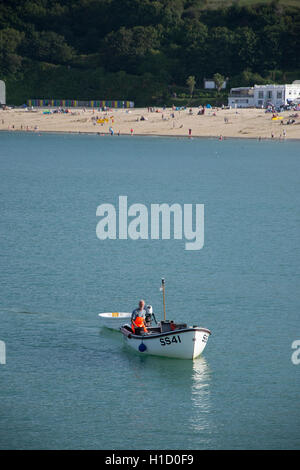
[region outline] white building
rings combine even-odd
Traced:
[[[228,105],[234,108],[254,107],[254,96],[253,87],[241,87],[237,88],[233,88],[230,90],[230,94],[228,97]]]
[[[298,98],[300,98],[300,83],[292,83],[294,84],[276,85],[254,85],[254,105],[257,107],[267,107],[268,104],[271,104],[277,107],[284,105],[288,105],[289,103],[297,101]]]
[[[216,89],[216,84],[214,80],[212,79],[204,79],[204,88],[207,89]],[[227,79],[223,82],[222,89],[225,89],[227,85]]]
[[[265,108],[270,104],[276,107],[287,105],[292,102],[300,102],[300,85],[299,81],[296,81],[291,84],[279,85],[269,84],[271,85],[254,85],[254,87],[248,87],[232,88],[228,97],[228,105],[232,107],[256,107]]]
[[[6,104],[6,93],[5,82],[1,80],[0,81],[0,105],[2,104]]]

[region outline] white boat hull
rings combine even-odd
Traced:
[[[197,327],[181,329],[155,334],[135,335],[129,331],[128,326],[124,325],[120,329],[127,345],[138,352],[143,355],[152,355],[169,357],[174,358],[189,359],[193,359],[199,356],[203,351],[207,343],[208,338],[211,333],[208,329]]]

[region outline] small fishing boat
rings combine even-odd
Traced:
[[[167,321],[160,321],[156,327],[147,327],[148,333],[134,334],[129,324],[123,325],[120,329],[128,346],[143,354],[186,359],[193,359],[199,356],[203,351],[206,345],[208,338],[211,333],[208,329],[196,326],[190,327],[185,324],[177,324]]]
[[[161,289],[163,294],[164,320],[157,322],[154,314],[150,313],[146,314],[145,323],[147,332],[142,328],[135,328],[134,333],[130,323],[124,324],[119,328],[127,345],[136,351],[144,355],[153,355],[184,359],[193,359],[199,356],[203,351],[211,334],[209,329],[197,326],[189,326],[185,323],[178,323],[166,320],[165,291],[165,280],[162,278],[162,285]],[[99,314],[102,318],[121,319],[132,316],[130,313],[119,313],[109,313]],[[152,327],[152,320],[157,324]]]

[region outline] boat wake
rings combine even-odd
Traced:
[[[14,314],[18,314],[35,315],[46,315],[46,313],[44,312],[37,312],[25,309],[18,308],[14,308],[0,307],[0,310]]]

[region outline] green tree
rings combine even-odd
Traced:
[[[0,73],[4,76],[11,74],[15,74],[21,67],[22,61],[22,57],[18,55],[18,50],[21,43],[24,37],[24,33],[18,31],[12,28],[7,28],[0,30]]]
[[[224,76],[218,73],[216,73],[213,75],[213,79],[215,83],[218,92],[219,94],[221,90],[225,80]]]
[[[34,58],[38,60],[55,64],[65,64],[69,62],[74,58],[75,52],[72,47],[67,44],[64,37],[52,31],[48,32],[47,31],[43,31],[35,34],[31,42],[32,49],[31,52]]]
[[[122,70],[130,72],[135,71],[135,73],[140,65],[141,60],[145,59],[146,55],[154,53],[160,46],[160,42],[163,28],[160,24],[155,27],[151,26],[138,26],[128,29],[122,26],[118,31],[109,33],[103,41],[104,61],[109,70],[114,71]]]
[[[255,62],[257,58],[257,51],[259,48],[257,35],[255,33],[251,28],[247,26],[248,27],[239,27],[235,30],[234,34],[233,43],[233,47],[234,53],[232,57],[232,65],[235,69],[236,72],[241,71],[247,68],[255,67]]]
[[[0,31],[0,53],[15,53],[18,47],[22,41],[24,37],[24,33],[18,31],[18,30],[11,28],[6,28],[1,30]]]
[[[187,84],[189,88],[191,98],[193,96],[194,88],[195,90],[196,81],[194,76],[189,76],[186,81],[186,85]]]
[[[211,28],[209,36],[207,46],[206,62],[207,66],[207,70],[210,70],[210,73],[215,73],[217,72],[228,75],[232,74],[232,64],[234,56],[234,32],[225,26],[221,27]]]

